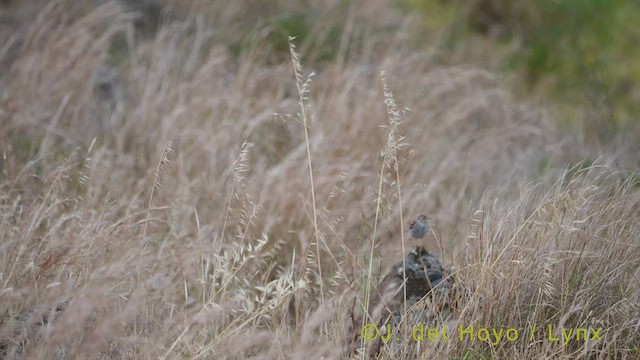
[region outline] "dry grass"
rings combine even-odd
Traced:
[[[354,321],[368,301],[368,290],[411,244],[402,244],[402,224],[419,212],[434,217],[435,238],[427,245],[456,269],[456,281],[470,293],[449,325],[520,329],[520,341],[492,343],[478,341],[404,342],[400,348],[384,347],[379,358],[410,356],[419,351],[423,358],[637,358],[640,347],[640,195],[637,175],[626,170],[639,159],[625,150],[636,146],[622,141],[604,146],[584,142],[580,134],[563,134],[544,112],[516,103],[500,89],[497,77],[479,69],[436,67],[429,54],[411,52],[403,42],[402,32],[376,35],[381,22],[404,26],[390,10],[383,16],[351,9],[343,53],[333,62],[320,63],[312,83],[298,64],[271,62],[269,42],[259,27],[249,32],[256,38],[236,56],[224,44],[234,36],[233,19],[241,19],[246,8],[213,1],[194,10],[185,2],[174,2],[175,15],[160,23],[156,37],[139,35],[136,25],[140,15],[113,1],[96,7],[58,0],[32,12],[39,15],[2,39],[19,45],[1,50],[0,158],[0,340],[6,358],[319,358],[360,357],[345,353]],[[602,341],[559,343],[547,340],[546,326],[601,328]],[[339,10],[329,2],[321,8],[328,14]],[[533,340],[528,337],[534,324],[538,329]],[[126,59],[113,62],[121,52]]]

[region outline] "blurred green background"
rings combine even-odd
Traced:
[[[462,57],[465,61],[492,64],[493,69],[509,79],[509,86],[521,96],[556,105],[563,119],[569,122],[582,122],[588,134],[602,140],[610,139],[617,131],[638,130],[640,65],[640,2],[625,0],[484,0],[469,1],[406,0],[402,7],[408,12],[419,11],[426,32],[443,31],[446,38],[441,47],[444,61],[456,53],[478,54],[474,49],[479,46],[489,48],[482,53],[490,58]]]

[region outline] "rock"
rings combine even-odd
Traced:
[[[450,314],[449,307],[453,284],[453,278],[447,274],[439,259],[421,246],[417,246],[401,261],[393,265],[390,272],[383,279],[379,285],[369,308],[370,323],[376,324],[382,335],[388,329],[396,331],[404,318],[409,328],[420,323],[432,322],[437,319],[448,318]],[[367,352],[373,357],[378,353],[382,344],[379,339],[371,343]],[[420,302],[425,296],[428,300]],[[407,315],[412,315],[409,322]]]

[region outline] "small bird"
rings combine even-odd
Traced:
[[[416,241],[425,237],[429,233],[430,229],[428,222],[431,219],[425,215],[419,215],[415,221],[411,222],[409,228],[409,232],[412,238],[416,239]]]

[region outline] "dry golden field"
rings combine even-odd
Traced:
[[[441,258],[463,295],[452,315],[429,325],[452,330],[447,339],[415,341],[408,338],[382,347],[377,359],[640,359],[640,147],[636,131],[621,131],[604,139],[593,135],[588,126],[565,122],[554,108],[510,93],[506,78],[492,70],[492,58],[482,43],[442,57],[444,35],[438,32],[419,38],[431,45],[418,47],[416,18],[385,1],[260,2],[256,1],[32,1],[0,1],[0,359],[331,359],[368,358],[362,343],[351,353],[348,343],[365,325],[359,319],[381,277],[414,245],[406,233],[409,222],[422,212],[430,216],[433,230],[424,245]],[[291,13],[315,14],[313,21],[286,16]],[[577,329],[588,329],[586,340],[576,335]],[[473,327],[474,336],[458,332]]]

